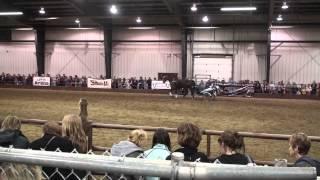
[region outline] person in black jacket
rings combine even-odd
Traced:
[[[303,133],[296,133],[292,135],[289,140],[289,152],[290,156],[292,156],[296,158],[296,160],[293,166],[296,167],[315,167],[317,171],[317,176],[320,176],[320,161],[308,156],[307,156],[309,151],[311,147],[311,142],[307,135]]]
[[[56,122],[52,121],[44,124],[43,129],[43,136],[40,138],[34,141],[30,144],[30,147],[35,150],[55,151],[59,150],[63,152],[72,152],[75,148],[72,143],[71,141],[66,138],[61,137],[61,134],[62,130],[60,125]],[[42,169],[45,174],[49,177],[50,177],[50,180],[60,180],[64,179],[57,173],[56,168],[52,167],[43,167]],[[70,174],[71,170],[67,169],[58,169],[57,171],[59,171],[65,178]],[[73,178],[68,178],[69,180]]]
[[[202,139],[202,137],[201,130],[195,125],[191,123],[183,123],[177,128],[177,132],[178,136],[177,138],[178,144],[182,147],[178,149],[173,152],[180,152],[184,154],[184,161],[188,161],[195,162],[193,161],[205,162],[209,162],[208,158],[207,157],[204,153],[200,152],[198,152],[198,147]],[[171,155],[165,159],[170,160],[171,159]]]
[[[14,148],[27,149],[29,146],[29,142],[27,138],[23,134],[20,130],[21,126],[21,121],[15,116],[7,116],[3,121],[1,125],[0,136],[0,146],[4,147],[8,147],[12,145]]]
[[[243,137],[240,136],[237,131],[225,130],[220,136],[218,140],[218,141],[220,148],[221,155],[214,160],[214,163],[225,164],[233,164],[246,165],[250,163],[254,163],[251,157],[245,154],[245,147]]]

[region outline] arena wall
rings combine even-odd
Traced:
[[[177,73],[181,76],[181,47],[180,43],[176,43],[173,41],[179,41],[181,38],[179,30],[175,29],[153,29],[149,30],[115,30],[113,34],[113,39],[115,42],[113,43],[112,66],[112,73],[113,77],[123,77],[127,78],[134,77],[149,77],[153,78],[158,77],[158,73]],[[160,42],[165,41],[167,42]]]
[[[181,35],[181,30],[177,28],[165,28],[145,30],[132,30],[121,28],[113,31],[112,77],[157,77],[158,72],[177,73],[181,76]],[[234,80],[242,80],[246,79],[263,81],[266,77],[266,31],[264,27],[227,27],[218,29],[196,30],[188,36],[188,44],[187,77],[192,78],[193,54],[233,54],[233,74]],[[45,72],[50,74],[83,75],[95,77],[105,74],[104,44],[103,29],[78,30],[62,29],[51,29],[46,31],[46,47]],[[281,80],[300,83],[310,83],[314,80],[320,82],[320,42],[320,33],[317,28],[302,28],[294,28],[282,29],[272,28],[272,35],[271,59],[270,80],[277,81]],[[15,42],[0,42],[0,72],[26,74],[37,73],[34,39],[35,35],[34,31],[21,31],[13,30],[11,39]]]
[[[226,54],[233,55],[233,72],[234,80],[245,80],[243,79],[257,80],[261,81],[265,79],[266,63],[266,44],[262,42],[266,40],[266,32],[264,29],[236,28],[235,29],[229,28],[217,28],[219,29],[201,30],[195,30],[191,38],[192,38],[194,42],[192,46],[189,46],[188,51],[188,77],[192,77],[193,73],[192,68],[193,61],[192,54]],[[202,41],[223,41],[221,42],[204,42]]]
[[[270,77],[270,81],[278,81],[282,80],[291,82],[302,83],[310,83],[314,81],[320,82],[320,43],[303,43],[303,41],[312,41],[320,40],[320,34],[319,29],[313,28],[301,28],[293,29],[287,28],[289,29],[274,29],[272,32],[272,41],[286,41],[286,43],[276,42],[278,43],[272,43],[272,47]],[[298,43],[295,41],[302,41]]]

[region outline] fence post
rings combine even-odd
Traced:
[[[184,161],[184,154],[180,152],[175,152],[171,154],[171,166],[172,164],[171,176],[170,180],[176,180],[178,175],[179,167],[180,166],[182,166]]]
[[[88,149],[92,149],[93,134],[92,125],[92,121],[88,121],[88,113],[87,109],[88,103],[86,99],[84,98],[80,98],[79,104],[80,106],[80,111],[79,115],[81,119],[83,128],[85,132],[88,137]]]
[[[83,128],[87,135],[87,123],[88,123],[87,119],[88,115],[87,108],[88,103],[86,99],[82,98],[81,97],[79,103],[80,107],[80,111],[79,115],[81,119]]]
[[[87,122],[87,129],[88,143],[88,150],[92,150],[93,146],[92,148],[93,144],[93,130],[92,126],[93,120],[92,122],[91,120]]]
[[[207,134],[207,157],[210,157],[211,153],[210,146],[211,148],[211,135]]]

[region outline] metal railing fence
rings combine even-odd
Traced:
[[[277,167],[255,166],[233,165],[227,165],[193,162],[183,162],[183,154],[179,153],[173,153],[171,161],[159,160],[151,160],[135,158],[123,157],[106,156],[102,155],[88,154],[68,153],[44,151],[4,148],[0,148],[0,161],[2,162],[41,166],[82,170],[86,171],[86,175],[80,179],[97,179],[94,174],[97,173],[101,173],[106,174],[100,179],[113,179],[112,174],[121,174],[120,178],[126,179],[125,175],[130,175],[146,177],[147,176],[159,177],[172,180],[178,179],[181,180],[203,180],[207,179],[232,180],[289,180],[315,180],[317,179],[315,167],[305,167],[301,168],[293,167]],[[61,176],[61,179],[68,179],[69,174],[66,178]],[[3,168],[1,167],[2,172],[1,175],[5,173]],[[43,179],[50,179],[48,177]]]
[[[146,131],[150,131],[153,132],[159,128],[161,128],[160,127],[144,126],[123,125],[117,124],[113,124],[95,123],[91,121],[88,121],[87,124],[88,146],[90,150],[91,149],[95,151],[105,151],[110,149],[106,147],[96,146],[92,144],[93,140],[93,129],[110,129],[127,130],[142,129]],[[240,135],[246,138],[267,139],[274,140],[287,141],[290,137],[290,135],[278,134],[259,133],[245,132],[239,132]],[[203,135],[206,136],[207,141],[206,148],[206,153],[208,157],[211,155],[211,145],[212,139],[211,141],[211,136],[218,136],[224,131],[208,130],[203,130]],[[22,123],[27,124],[37,125],[41,125],[45,124],[48,120],[30,119],[22,119]],[[262,161],[256,160],[256,163],[259,164],[273,165],[273,162],[267,161]],[[313,142],[320,142],[320,137],[318,136],[309,136],[309,137],[312,141]],[[161,127],[169,132],[170,133],[176,133],[176,128],[167,128]]]

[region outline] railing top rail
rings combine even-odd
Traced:
[[[176,132],[176,128],[157,127],[147,126],[140,126],[126,125],[114,124],[96,123],[92,123],[92,128],[98,128],[117,129],[126,130],[143,129],[147,131],[154,131],[158,129],[158,128],[162,128],[168,131],[169,132],[174,133]],[[244,137],[255,138],[263,139],[282,140],[287,140],[289,139],[291,135],[277,134],[260,133],[246,132],[239,132],[240,135]],[[22,119],[22,122],[28,124],[36,124],[41,125],[47,122],[47,120],[31,119]],[[208,135],[219,135],[224,131],[210,130],[205,130],[204,129],[203,134]],[[307,136],[311,139],[309,140],[316,142],[320,142],[320,137],[318,136]]]
[[[8,148],[4,148],[0,147],[0,161],[5,162],[29,164],[44,166],[63,168],[75,168],[73,169],[87,170],[95,172],[121,173],[133,175],[150,176],[169,178],[171,178],[173,174],[177,179],[186,180],[193,179],[198,180],[213,179],[228,180],[232,179],[237,180],[257,179],[270,180],[276,179],[281,180],[316,180],[316,169],[312,167],[296,167],[292,168],[288,167],[274,167],[254,166],[232,165],[218,165],[207,163],[191,163],[184,162],[178,163],[174,161],[156,160],[150,160],[135,158],[94,155],[67,153],[43,151],[27,150]]]

